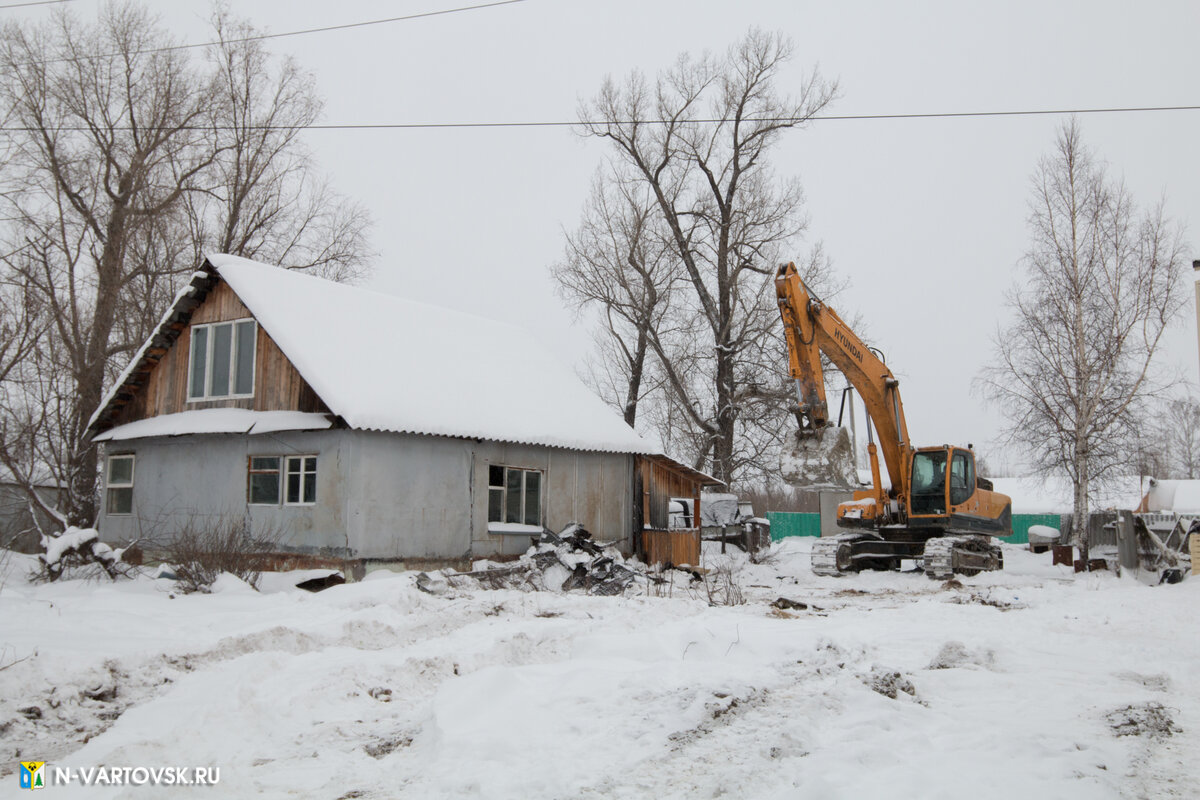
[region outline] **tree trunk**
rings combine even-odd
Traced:
[[[715,383],[717,402],[715,439],[713,443],[713,476],[729,485],[732,477],[736,414],[734,412],[734,353],[727,343],[723,342],[716,349],[716,365]]]
[[[129,218],[127,208],[119,202],[114,205],[107,227],[104,245],[98,265],[94,309],[83,363],[78,367],[77,377],[75,421],[73,433],[75,440],[70,459],[72,468],[70,493],[67,516],[71,524],[83,527],[94,525],[98,515],[97,500],[98,450],[87,438],[86,425],[102,400],[109,343],[115,322],[120,293],[126,229]],[[122,180],[122,188],[127,189],[128,178]]]
[[[631,360],[630,371],[626,401],[624,408],[624,421],[632,427],[635,423],[646,354],[648,347],[648,336],[646,327],[639,327],[636,347]]]
[[[1086,452],[1081,453],[1078,449],[1076,456],[1078,469],[1074,486],[1074,496],[1073,527],[1075,541],[1086,569],[1089,558],[1089,521],[1087,492],[1088,488],[1088,466],[1086,462]]]

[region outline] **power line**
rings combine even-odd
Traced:
[[[271,39],[350,29],[470,11],[524,2],[526,0],[498,0],[494,2],[428,12],[424,12],[388,18],[276,33],[262,34],[226,40],[225,42],[214,41],[157,48],[137,52],[143,53],[204,47]]]
[[[75,1],[73,0],[34,0],[36,1],[0,5],[0,10],[7,9],[37,6],[61,4]]]
[[[743,122],[795,123],[809,121],[859,121],[1033,116],[1083,114],[1172,112],[1200,110],[1200,105],[1180,105],[1174,106],[1118,107],[947,112],[838,115],[818,115],[805,118],[787,117],[763,117],[745,118]],[[593,120],[492,121],[413,123],[316,123],[298,127],[302,129],[329,131],[358,130],[458,129],[485,128],[525,128],[620,125],[657,125],[668,124],[663,120],[629,120]],[[294,126],[250,125],[240,129],[264,131],[279,130],[294,130]],[[235,126],[217,125],[213,126],[184,126],[179,130],[232,130]],[[0,132],[31,132],[39,129],[27,126],[0,126]],[[721,118],[688,119],[685,123],[715,124],[733,121]],[[65,126],[54,129],[60,131],[89,131],[87,126]],[[115,126],[112,130],[131,130],[130,126]]]
[[[1200,105],[1182,106],[1128,107],[990,111],[839,115],[817,115],[805,118],[787,117],[766,117],[746,118],[742,122],[766,122],[791,123],[809,121],[853,121],[1023,116],[1116,113],[1135,113],[1200,110]],[[647,125],[667,125],[665,120],[630,120],[604,120],[481,122],[424,123],[409,123],[313,124],[306,127],[312,130],[338,130],[472,128],[551,127],[622,125],[642,124]],[[726,118],[687,119],[686,123],[716,124],[733,121]]]
[[[275,33],[267,33],[229,39],[222,41],[212,41],[164,46],[132,51],[128,53],[113,53],[93,56],[81,55],[70,58],[51,59],[43,61],[24,62],[29,65],[60,63],[78,58],[100,60],[128,55],[140,55],[217,46],[351,29],[471,11],[525,2],[525,0],[497,0],[493,2],[387,18]],[[46,3],[70,2],[74,0],[41,0],[41,3],[28,3],[24,5],[34,5]]]

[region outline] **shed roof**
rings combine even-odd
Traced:
[[[219,278],[227,283],[329,409],[351,428],[462,437],[607,452],[658,454],[662,450],[636,433],[571,371],[554,359],[528,331],[497,321],[347,285],[232,256],[211,254],[115,385],[89,423],[93,434],[112,427],[114,409],[175,339],[195,308]]]

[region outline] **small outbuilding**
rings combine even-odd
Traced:
[[[599,538],[660,561],[696,563],[699,530],[682,534],[696,546],[675,547],[681,532],[668,532],[668,505],[672,497],[700,498],[700,488],[719,482],[669,457],[633,430],[527,332],[519,328],[230,256],[213,255],[194,275],[89,422],[93,440],[103,445],[104,493],[98,526],[104,540],[165,539],[186,528],[237,520],[253,535],[277,535],[285,552],[359,561],[459,560],[524,552],[533,534],[579,522]]]

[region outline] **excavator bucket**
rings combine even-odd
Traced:
[[[783,479],[796,488],[829,488],[848,489],[858,484],[853,462],[853,446],[848,428],[829,426],[816,431],[796,433],[790,447],[785,447],[781,455],[781,468]]]

